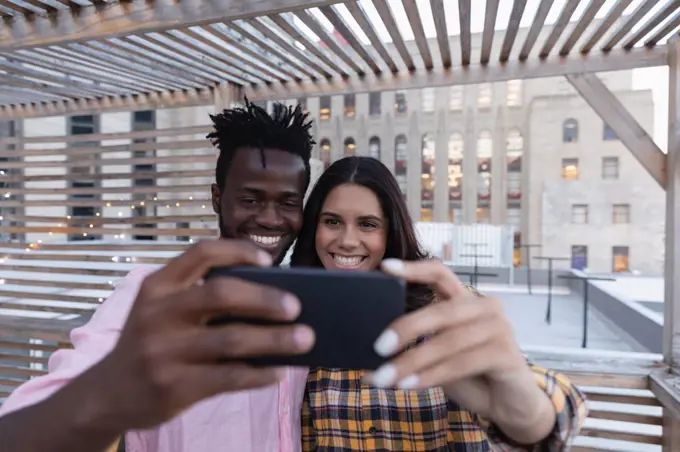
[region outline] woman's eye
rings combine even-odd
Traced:
[[[324,223],[329,226],[336,226],[340,224],[340,222],[336,219],[330,219],[330,218],[324,220]]]
[[[376,224],[368,222],[364,222],[359,224],[362,229],[376,229],[378,226]]]

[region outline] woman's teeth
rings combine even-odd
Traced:
[[[345,266],[357,266],[365,259],[361,256],[345,256],[333,255],[334,261],[340,265]]]
[[[281,240],[281,236],[264,236],[250,235],[250,239],[254,242],[264,246],[271,247],[277,246]]]

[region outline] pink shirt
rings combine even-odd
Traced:
[[[281,452],[301,452],[300,413],[307,375],[307,369],[290,368],[282,381],[274,386],[254,390],[223,394],[196,404],[170,421],[152,430],[130,432],[126,434],[126,452],[194,452],[198,451]],[[144,278],[154,271],[156,267],[141,267],[134,270],[118,283],[113,293],[98,309],[87,324],[72,331],[71,338],[74,350],[58,350],[49,358],[49,374],[31,380],[16,389],[0,408],[0,416],[44,400],[77,376],[104,358],[114,347]]]

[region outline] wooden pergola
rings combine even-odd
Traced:
[[[664,451],[680,450],[680,284],[680,112],[680,3],[676,0],[617,0],[604,12],[605,0],[541,0],[527,30],[519,29],[528,0],[514,0],[505,31],[495,30],[501,0],[485,0],[484,26],[479,43],[471,32],[471,0],[458,0],[455,37],[445,7],[449,0],[247,0],[158,0],[136,1],[78,0],[0,0],[0,120],[15,121],[51,116],[80,115],[210,105],[219,108],[233,104],[246,95],[252,100],[286,100],[318,96],[565,76],[667,193],[664,356],[634,354],[528,351],[539,363],[568,372],[586,391],[592,401],[663,408],[663,415],[594,408],[590,417],[663,427],[663,435],[586,426],[582,436],[661,445]],[[15,208],[0,233],[96,234],[118,238],[126,234],[169,236],[215,236],[214,216],[207,209],[204,214],[130,217],[110,213],[117,206],[209,206],[206,186],[157,183],[162,179],[213,177],[214,152],[200,136],[211,128],[205,124],[124,132],[31,137],[18,135],[0,139],[0,155],[9,171],[0,177],[15,197],[0,200],[0,207]],[[186,246],[180,243],[105,241],[93,244],[53,241],[3,244],[3,270],[30,274],[1,280],[17,290],[0,290],[0,309],[40,311],[43,318],[0,317],[0,359],[16,362],[16,366],[0,365],[0,371],[17,377],[0,383],[10,388],[29,376],[42,374],[47,354],[68,341],[67,330],[83,322],[105,295],[112,283],[93,279],[123,277],[129,264],[160,263]],[[666,155],[595,74],[602,72],[662,66],[669,67],[669,141]],[[93,188],[40,188],[38,182],[79,179],[77,174],[36,173],[36,167],[78,167],[87,165],[98,169],[87,177],[100,182]],[[23,214],[23,208],[59,205],[99,207],[97,215],[87,219]],[[134,164],[206,164],[205,169],[134,171]],[[93,200],[39,201],[35,194],[96,195]],[[151,177],[157,182],[152,186],[106,184],[113,180],[134,180]],[[176,223],[205,223],[209,228],[140,227],[140,225]],[[55,301],[61,304],[47,306],[26,302],[22,299]],[[428,19],[434,24],[435,39],[425,30]],[[408,23],[398,23],[395,8],[404,13]],[[557,11],[556,22],[546,24],[552,10]],[[414,39],[404,39],[404,27],[409,27]],[[129,172],[104,169],[129,165]],[[61,288],[62,293],[41,291],[44,287]],[[26,338],[43,340],[42,344],[26,344]],[[160,149],[173,155],[158,156]],[[30,265],[37,261],[54,266]]]

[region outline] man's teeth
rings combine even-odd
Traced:
[[[334,255],[333,258],[338,264],[348,266],[352,266],[360,264],[364,257],[360,256],[350,256],[350,257]]]
[[[278,244],[282,237],[278,236],[262,236],[250,235],[250,239],[255,242],[261,244],[265,245],[270,246]]]

